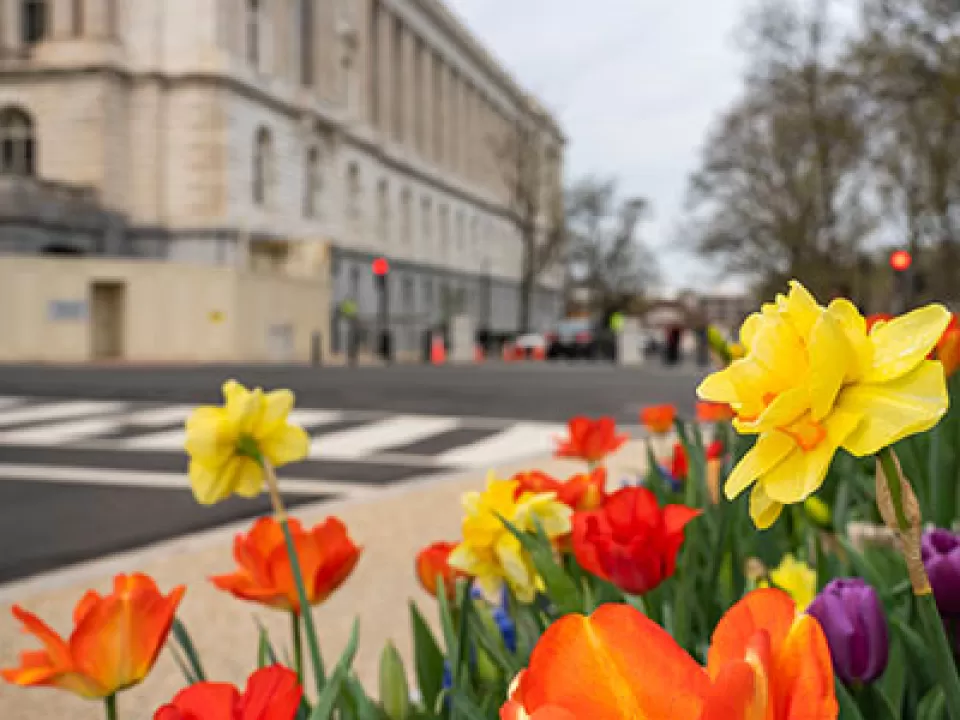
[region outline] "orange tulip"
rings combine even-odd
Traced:
[[[730,420],[734,417],[734,413],[729,404],[704,401],[698,401],[696,407],[696,412],[697,420],[702,423],[715,423]]]
[[[599,508],[605,500],[607,475],[605,467],[598,467],[588,473],[576,474],[564,482],[539,471],[529,471],[516,474],[512,479],[519,483],[515,494],[518,499],[523,493],[555,492],[558,500],[575,511],[587,511]]]
[[[456,580],[461,577],[465,577],[464,573],[451,567],[448,562],[451,552],[456,548],[458,543],[442,542],[436,542],[426,547],[419,552],[416,558],[416,569],[418,578],[422,586],[429,594],[436,596],[438,589],[438,576],[442,578],[448,599],[452,601],[456,594]]]
[[[673,405],[665,404],[663,405],[650,406],[643,409],[640,414],[640,420],[649,432],[656,434],[662,434],[670,431],[673,426],[676,416],[676,409]]]
[[[576,614],[566,615],[549,627],[533,650],[528,667],[516,679],[509,700],[501,709],[501,720],[590,718],[594,720],[633,720],[637,718],[693,720],[836,720],[839,711],[834,691],[833,671],[827,643],[819,624],[811,616],[797,615],[794,603],[786,593],[775,589],[754,590],[727,612],[715,630],[706,668],[701,667],[659,626],[628,605],[604,605],[588,617]]]
[[[247,535],[237,535],[234,545],[234,556],[239,566],[236,572],[211,578],[213,584],[239,598],[279,609],[300,613],[300,603],[280,523],[271,517],[260,517]],[[349,537],[345,526],[338,518],[330,518],[308,531],[295,518],[288,521],[295,545],[309,604],[314,605],[321,603],[346,581],[356,565],[361,551]]]
[[[185,588],[179,585],[167,596],[161,595],[155,582],[145,574],[116,575],[112,594],[104,596],[90,590],[80,601],[74,611],[74,631],[66,641],[36,616],[15,605],[11,611],[28,632],[36,636],[45,649],[21,653],[21,667],[0,671],[6,681],[21,686],[57,687],[90,699],[105,698],[142,681],[152,668],[169,632]]]
[[[958,320],[958,315],[954,314],[951,321],[938,343],[936,350],[937,359],[939,359],[944,368],[945,375],[948,377],[952,376],[960,365],[960,320]]]
[[[610,417],[603,417],[595,420],[587,417],[575,417],[568,422],[569,438],[559,440],[556,457],[580,459],[592,464],[602,461],[606,456],[620,448],[629,438],[625,435],[617,435],[615,421]]]

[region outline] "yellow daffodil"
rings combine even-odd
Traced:
[[[288,416],[294,404],[294,396],[289,390],[281,390],[265,393],[259,388],[251,391],[231,379],[222,386],[225,403],[222,407],[205,406],[196,409],[187,421],[185,447],[190,456],[189,475],[195,498],[202,504],[213,504],[235,494],[245,497],[254,497],[262,491],[264,479],[260,458],[277,467],[306,457],[309,447],[309,437],[303,429],[288,422]]]
[[[554,492],[535,493],[525,492],[517,496],[518,481],[498,479],[490,474],[485,492],[469,492],[464,495],[463,504],[465,515],[462,525],[463,540],[450,555],[448,562],[450,566],[475,577],[479,587],[488,598],[495,601],[499,598],[505,580],[521,602],[532,602],[538,589],[542,589],[542,584],[529,555],[522,547],[519,541],[501,521],[500,517],[509,521],[521,531],[534,533],[537,521],[551,540],[570,533],[572,509],[557,500]]]
[[[770,527],[785,505],[800,502],[820,488],[835,452],[841,447],[858,457],[869,456],[905,437],[932,428],[947,410],[947,392],[941,363],[926,359],[951,319],[947,310],[939,305],[930,305],[868,330],[866,322],[854,305],[845,299],[834,299],[827,308],[821,307],[802,285],[793,281],[788,296],[781,296],[746,319],[740,331],[746,354],[726,368],[707,377],[697,390],[702,399],[730,404],[736,414],[734,426],[741,433],[758,434],[757,442],[732,471],[724,490],[731,500],[756,481],[751,495],[750,512],[758,528]]]
[[[788,593],[796,603],[798,611],[804,612],[816,596],[817,582],[816,572],[805,563],[798,561],[792,554],[788,554],[783,557],[778,567],[768,573],[774,585]],[[769,587],[769,583],[761,580],[760,587]]]

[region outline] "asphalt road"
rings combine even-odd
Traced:
[[[0,395],[25,395],[43,397],[152,400],[168,402],[219,403],[221,382],[232,377],[249,386],[290,388],[296,392],[298,406],[562,422],[574,415],[613,415],[619,422],[636,424],[638,410],[647,404],[673,402],[685,413],[692,413],[695,402],[694,390],[704,371],[695,367],[666,368],[655,361],[639,368],[619,368],[604,364],[564,364],[544,363],[510,364],[492,363],[481,366],[408,366],[349,368],[336,367],[216,366],[181,368],[157,367],[74,367],[0,366]]]
[[[398,366],[389,368],[222,367],[173,368],[0,366],[0,592],[7,583],[267,512],[267,499],[232,501],[204,508],[194,502],[185,479],[187,461],[182,446],[183,420],[193,405],[220,402],[220,384],[229,378],[264,388],[291,387],[297,394],[297,406],[315,443],[310,457],[283,473],[290,485],[284,492],[292,505],[371,492],[399,483],[478,470],[494,464],[550,451],[566,420],[573,415],[613,415],[621,425],[636,427],[641,406],[669,401],[689,416],[694,407],[694,389],[702,373],[690,368],[667,369],[657,364],[631,370],[598,365],[490,364],[479,367]]]

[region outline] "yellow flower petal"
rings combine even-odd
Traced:
[[[750,496],[749,507],[749,512],[757,528],[763,530],[771,527],[779,517],[783,509],[783,505],[769,498],[765,493],[761,484],[756,484],[753,489]]]
[[[929,354],[939,340],[950,321],[950,314],[943,306],[934,304],[923,307],[897,318],[874,330],[870,337],[874,350],[873,364],[863,380],[867,383],[884,383],[901,377],[916,368]]]
[[[287,424],[287,418],[294,405],[294,394],[288,390],[277,390],[264,395],[262,411],[257,426],[254,430],[254,437],[261,440],[275,433]]]
[[[791,280],[790,285],[790,290],[784,304],[784,308],[791,322],[800,336],[805,337],[809,335],[814,325],[821,315],[822,309],[812,295],[797,280]]]
[[[740,461],[732,471],[726,482],[724,490],[727,499],[732,500],[745,490],[754,480],[768,472],[785,458],[796,446],[795,441],[783,432],[774,431],[767,434],[761,435],[754,446]]]
[[[211,466],[224,463],[235,450],[236,438],[230,431],[229,423],[222,408],[210,407],[200,407],[195,410],[187,420],[186,429],[185,449],[191,457]]]
[[[310,436],[300,427],[293,425],[282,425],[259,443],[261,451],[270,463],[276,467],[301,460],[307,456],[310,446]]]
[[[869,370],[872,365],[874,352],[872,343],[866,334],[866,321],[857,308],[848,300],[839,298],[832,301],[826,311],[839,325],[846,338],[853,356],[853,362],[845,379],[847,383],[860,380]]]
[[[262,492],[264,483],[264,475],[260,466],[251,458],[237,455],[233,457],[222,469],[223,481],[232,493],[249,498],[256,497]]]
[[[510,534],[504,534],[497,542],[495,548],[496,555],[506,580],[519,597],[529,597],[531,600],[534,593],[533,574],[528,567],[520,541],[514,536]]]
[[[946,411],[948,404],[945,380],[942,367],[938,362],[924,360],[914,371],[891,382],[875,385],[853,385],[843,390],[838,399],[838,409],[860,415],[863,420],[858,427],[843,443],[843,447],[853,454],[860,457],[873,454],[907,436],[928,430],[937,424]]]
[[[198,503],[202,505],[212,505],[227,498],[231,493],[231,489],[224,481],[224,477],[220,471],[222,466],[209,467],[196,460],[191,460],[188,472],[189,478],[194,496]]]
[[[778,395],[754,422],[743,421],[738,418],[734,419],[734,425],[738,432],[745,434],[749,434],[768,431],[791,424],[807,413],[810,407],[810,390],[806,385],[786,390]]]
[[[814,421],[820,421],[829,413],[851,366],[856,363],[856,359],[840,325],[830,314],[824,313],[813,325],[808,345],[811,366],[817,369],[811,374],[809,387],[810,391],[810,406]]]

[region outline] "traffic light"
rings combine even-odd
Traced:
[[[389,272],[389,263],[384,257],[377,257],[371,264],[372,271],[376,277],[385,277]]]
[[[912,263],[912,256],[907,250],[895,250],[890,257],[890,265],[895,272],[904,272],[909,269]]]

